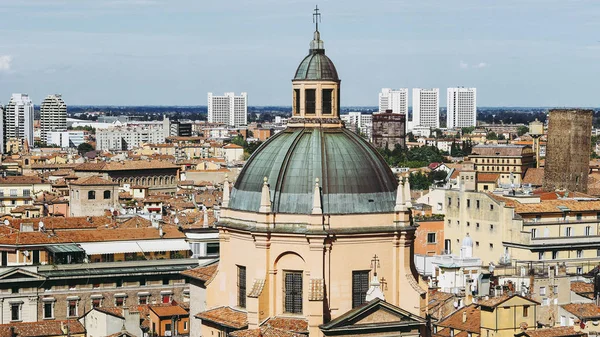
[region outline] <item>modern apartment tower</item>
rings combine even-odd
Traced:
[[[459,128],[476,126],[476,88],[453,87],[455,88],[447,88],[447,128]]]
[[[34,136],[33,126],[34,118],[34,106],[31,100],[27,94],[12,94],[9,102],[6,107],[4,115],[4,140],[17,139],[23,142],[27,140],[29,146],[33,146]]]
[[[238,97],[232,92],[223,94],[223,96],[216,96],[211,93],[208,93],[208,119],[209,123],[218,123],[225,124],[229,126],[237,127],[247,125],[247,92],[242,92]]]
[[[554,109],[549,111],[548,124],[547,146],[544,171],[543,189],[547,191],[564,190],[572,192],[580,192],[587,193],[589,168],[592,123],[594,111],[579,109]]]
[[[384,113],[390,109],[393,113],[401,113],[407,115],[408,113],[408,89],[406,88],[395,89],[387,88],[383,88],[379,95],[379,113]]]
[[[439,88],[425,89],[417,88],[413,88],[413,112],[412,123],[413,127],[421,126],[422,127],[439,128]]]
[[[62,132],[67,131],[66,119],[67,115],[67,107],[60,94],[53,94],[46,97],[42,103],[40,109],[40,114],[41,140],[49,144],[47,137],[49,132]]]

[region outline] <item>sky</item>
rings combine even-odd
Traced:
[[[291,105],[291,80],[300,61],[307,55],[314,28],[312,17],[315,1],[292,0],[0,0],[0,102],[6,104],[13,92],[28,93],[37,105],[50,93],[61,93],[68,105],[207,105],[207,93],[248,92],[249,105]],[[477,106],[600,106],[600,1],[596,0],[341,0],[318,1],[322,16],[320,30],[327,54],[335,64],[342,82],[342,106],[376,106],[379,89],[384,87],[399,88],[441,88],[440,106],[446,106],[446,88],[453,86],[477,87]]]

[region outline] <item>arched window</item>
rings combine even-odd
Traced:
[[[95,191],[88,191],[88,200],[94,200],[95,198]]]
[[[154,186],[158,185],[158,177],[154,177],[154,181],[153,185],[156,185]]]
[[[104,199],[110,199],[111,197],[111,191],[109,190],[105,190],[103,194]]]

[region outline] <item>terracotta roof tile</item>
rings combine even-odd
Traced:
[[[544,174],[544,168],[528,168],[526,172],[522,182],[525,184],[530,184],[533,186],[542,186]]]
[[[49,320],[45,321],[13,323],[1,324],[0,327],[0,337],[11,337],[11,327],[13,327],[16,334],[20,337],[64,336],[64,334],[61,328],[61,324],[68,326],[71,334],[81,334],[85,333],[85,329],[79,321],[75,320],[64,321],[58,320],[56,321]]]
[[[185,310],[185,309],[178,305],[164,306],[156,306],[152,305],[148,307],[152,311],[158,316],[162,318],[163,317],[182,316],[189,315],[188,311]]]
[[[210,280],[217,271],[218,267],[218,263],[216,263],[211,265],[199,267],[183,271],[181,274],[193,278],[206,282],[206,281]]]
[[[579,318],[582,319],[600,318],[600,307],[593,303],[572,303],[570,304],[562,305],[562,308],[567,311]]]
[[[456,311],[438,323],[437,326],[456,329],[463,331],[466,331],[479,334],[480,330],[480,321],[481,311],[479,306],[472,304]],[[466,322],[463,322],[463,312],[466,313]]]
[[[92,310],[95,310],[112,315],[118,317],[123,318],[123,312],[121,307],[97,307]]]
[[[0,178],[0,185],[10,185],[31,184],[40,184],[45,182],[40,178],[36,176],[8,176],[6,177]]]
[[[235,310],[229,307],[221,307],[209,310],[196,314],[195,317],[220,325],[231,328],[236,329],[243,329],[248,326],[247,313],[245,312]]]
[[[477,175],[477,181],[480,182],[497,182],[498,179],[500,175],[499,173],[486,173],[478,172]]]
[[[555,200],[545,200],[539,203],[525,204],[515,203],[515,213],[562,213],[558,206],[566,207],[572,211],[600,211],[600,200],[585,200],[563,199],[559,199]]]
[[[532,153],[531,147],[522,145],[518,145],[506,144],[496,145],[478,144],[472,148],[472,154],[468,157],[475,156],[505,157],[512,157],[521,156],[527,153]]]
[[[109,186],[118,185],[118,184],[109,180],[104,179],[98,176],[89,176],[87,177],[83,177],[76,180],[70,183],[72,185],[97,186]]]
[[[501,303],[502,303],[510,298],[512,296],[506,295],[501,295],[503,296],[491,297],[486,300],[481,300],[477,301],[477,305],[481,306],[490,307],[495,307]]]
[[[264,324],[264,325],[291,332],[306,334],[308,333],[308,321],[304,319],[284,317],[274,317],[268,319]]]
[[[517,336],[542,337],[559,337],[582,336],[586,336],[587,334],[581,331],[577,332],[573,327],[569,327],[565,326],[566,327],[556,327],[548,328],[533,330],[527,330],[521,333],[515,335]]]
[[[594,290],[594,285],[593,283],[589,283],[578,281],[572,281],[570,284],[570,290],[578,294],[592,294],[593,296]]]
[[[235,331],[229,334],[230,336],[237,337],[305,337],[305,334],[300,334],[287,331],[269,326],[266,326],[255,329],[247,330],[241,330]]]

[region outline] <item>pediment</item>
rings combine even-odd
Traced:
[[[39,274],[24,269],[18,268],[14,268],[1,274],[0,275],[0,282],[8,282],[15,281],[24,282],[29,281],[44,280],[45,277]]]
[[[349,331],[357,329],[362,329],[370,327],[374,329],[388,327],[398,327],[398,329],[407,329],[416,328],[421,325],[425,325],[426,320],[400,308],[379,299],[376,299],[372,301],[347,312],[326,324],[319,326],[324,333],[328,331],[336,331],[341,332],[347,330]]]

